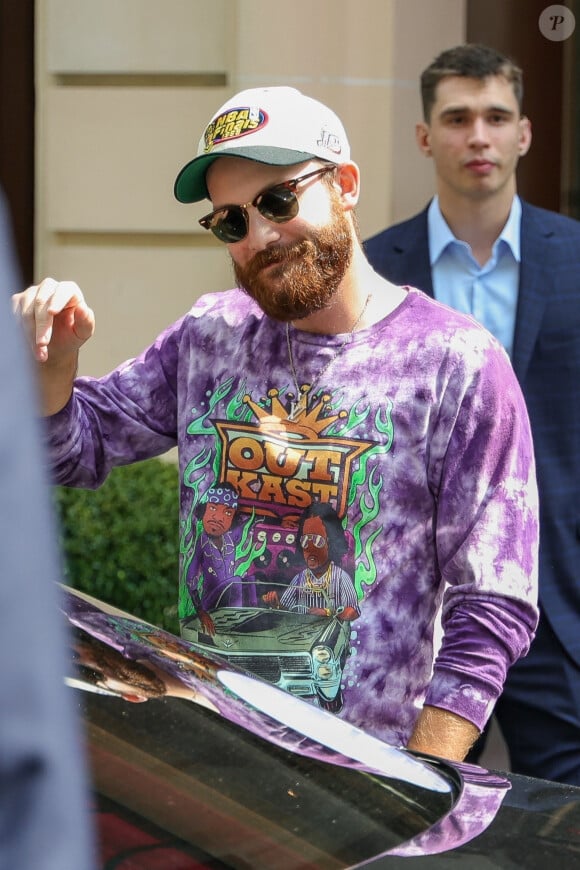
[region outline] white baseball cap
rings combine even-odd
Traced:
[[[344,127],[335,113],[325,105],[293,88],[282,86],[244,90],[233,96],[215,114],[207,126],[199,142],[196,156],[182,168],[177,177],[174,188],[175,197],[181,202],[190,203],[209,198],[205,178],[209,165],[216,159],[223,156],[236,156],[271,165],[291,166],[315,158],[337,164],[350,161],[350,148]]]

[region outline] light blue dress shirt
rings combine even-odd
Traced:
[[[502,344],[511,358],[513,346],[519,280],[520,248],[521,203],[517,195],[513,201],[509,217],[500,235],[493,246],[491,257],[484,266],[480,266],[472,254],[470,245],[455,238],[441,212],[438,197],[433,198],[428,211],[429,250],[434,294],[436,299],[466,314],[470,314],[490,331]]]

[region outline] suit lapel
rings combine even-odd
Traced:
[[[532,352],[537,339],[547,299],[550,282],[549,268],[551,241],[554,234],[553,230],[544,228],[536,211],[526,203],[522,201],[521,242],[521,260],[516,323],[513,352],[513,368],[521,383],[526,374]]]
[[[397,256],[391,261],[396,267],[396,274],[389,278],[396,283],[413,286],[433,297],[433,288],[429,255],[427,219],[427,208],[413,219],[406,224],[405,233],[393,242],[393,253]]]

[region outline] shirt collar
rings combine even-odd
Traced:
[[[450,229],[441,212],[438,196],[435,196],[428,207],[428,226],[430,261],[431,267],[435,264],[447,246],[452,243],[458,241]],[[520,245],[521,202],[517,194],[513,200],[508,219],[494,246],[494,250],[501,241],[508,245],[516,262],[520,262],[521,258]]]

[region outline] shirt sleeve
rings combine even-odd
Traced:
[[[532,440],[525,403],[506,354],[491,340],[484,361],[464,390],[459,403],[456,395],[447,398],[458,410],[440,466],[436,521],[436,547],[441,574],[446,585],[442,610],[443,638],[425,703],[445,708],[473,722],[479,728],[483,728],[503,687],[508,668],[528,651],[537,623],[538,521],[538,500]]]
[[[177,445],[177,396],[178,354],[183,318],[164,333],[138,357],[127,361],[102,378],[83,377],[76,379],[71,399],[61,411],[45,420],[54,483],[93,489],[102,484],[113,467],[160,455]],[[186,366],[186,360],[178,362]]]

